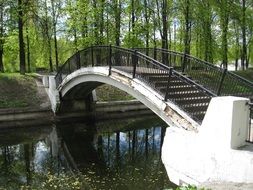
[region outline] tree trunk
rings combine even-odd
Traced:
[[[100,43],[98,27],[99,29],[99,16],[97,2],[98,4],[97,0],[93,0],[92,2],[93,2],[92,6],[93,6],[94,15],[94,19],[93,23],[94,27],[94,37],[95,45],[99,45]]]
[[[3,3],[1,0],[0,9],[0,72],[4,72],[3,56],[4,50],[3,52],[4,39],[3,41],[4,33],[4,29],[3,25],[4,27],[3,16]]]
[[[116,132],[116,161],[118,167],[120,163],[120,132]]]
[[[228,55],[227,57],[228,51],[228,44],[227,40],[228,28],[229,17],[228,8],[228,2],[229,1],[225,0],[219,4],[220,8],[220,17],[221,27],[222,35],[221,33],[222,43],[221,45],[222,49],[222,64],[223,68],[227,68],[228,60]]]
[[[222,29],[222,62],[223,68],[227,68],[228,60],[227,54],[228,52],[227,34],[228,28],[228,17],[226,18],[221,19],[223,20]]]
[[[235,52],[236,50],[235,55],[235,69],[237,72],[238,68],[238,62],[239,58],[240,54],[239,56],[240,52],[240,48],[239,35],[238,25],[237,25],[235,21],[234,23],[235,36],[236,40],[236,48]]]
[[[242,0],[242,22],[241,26],[242,32],[242,49],[241,60],[241,64],[243,71],[245,68],[245,64],[247,55],[247,51],[246,36],[246,0]]]
[[[100,40],[100,44],[101,44],[105,43],[103,41],[104,37],[103,39],[104,29],[104,14],[105,0],[102,0],[100,6],[99,10],[100,12],[99,17],[100,23],[99,21],[99,26],[100,38],[99,36]]]
[[[135,160],[135,156],[136,142],[136,130],[133,130],[132,143],[132,162],[136,161]]]
[[[201,40],[199,40],[200,36],[199,31],[197,31],[196,36],[196,46],[195,44],[196,57],[198,57],[199,59],[200,55],[199,51],[200,47],[199,49],[200,43],[199,41]]]
[[[157,27],[155,20],[155,14],[153,14],[153,21],[154,19],[153,28],[153,38],[154,48],[158,47],[157,46],[156,39],[156,25]],[[155,56],[155,55],[154,54],[154,56]]]
[[[212,62],[213,62],[212,51],[212,38],[211,29],[211,25],[209,21],[205,21],[204,25],[205,29],[205,53],[203,54],[205,54],[204,58],[205,56],[205,61]]]
[[[182,69],[183,73],[188,65],[188,61],[186,55],[189,55],[190,54],[190,50],[191,34],[191,29],[190,12],[190,1],[188,0],[185,1],[186,5],[184,13],[185,24],[184,37],[184,54],[185,54],[182,67]]]
[[[58,51],[58,44],[57,39],[56,28],[56,24],[55,22],[53,27],[54,37],[54,44],[55,54],[56,68],[57,72],[59,68],[59,64]]]
[[[168,48],[168,26],[167,11],[168,7],[167,4],[167,0],[163,0],[162,5],[162,48],[167,50]],[[168,63],[168,55],[167,53],[163,53],[162,57],[162,61],[166,66]]]
[[[75,52],[79,51],[78,50],[78,44],[77,31],[75,27],[74,29],[74,40]]]
[[[148,159],[149,147],[149,140],[148,142],[149,138],[148,140],[149,134],[149,129],[146,129],[145,132],[145,155],[146,161]]]
[[[26,175],[26,185],[30,185],[31,184],[31,180],[32,176],[30,164],[31,160],[31,155],[30,151],[31,149],[30,144],[25,144],[24,147],[24,157],[25,161]]]
[[[149,29],[148,24],[149,26],[149,22],[150,18],[149,20],[148,7],[147,0],[144,0],[144,10],[145,26],[146,26],[145,31],[145,39],[146,55],[150,54],[149,53],[148,49],[149,47],[149,42],[150,38],[149,40],[150,36]]]
[[[190,15],[189,16],[190,12],[190,1],[188,0],[186,0],[186,6],[184,15],[185,23],[185,28],[184,43],[184,53],[186,54],[190,54],[190,49],[191,33],[190,35],[191,30],[191,26]]]
[[[115,17],[115,44],[116,46],[120,46],[120,37],[121,21],[121,0],[117,1],[119,0],[115,0],[115,7],[114,11]]]
[[[49,50],[49,60],[50,72],[53,72],[53,68],[52,55],[52,49],[50,39],[48,40]]]
[[[48,18],[47,5],[47,0],[45,0],[45,34],[48,47],[48,56],[49,66],[50,72],[53,72],[52,54],[51,38],[51,36],[49,32],[49,22]]]
[[[28,73],[32,72],[31,71],[30,55],[30,45],[29,34],[28,27],[26,27],[26,35],[27,49],[27,59]]]
[[[174,20],[173,26],[174,40],[174,49],[173,47],[174,51],[177,51],[177,33],[176,26],[177,28],[176,23]]]
[[[25,48],[23,34],[23,11],[22,6],[23,8],[23,4],[22,0],[18,0],[18,23],[19,39],[19,52],[20,68],[20,74],[25,74],[26,69],[25,68]]]
[[[131,22],[132,30],[132,34],[135,38],[135,16],[136,18],[135,13],[135,0],[131,0],[131,9],[132,7],[131,14]],[[135,42],[132,42],[132,43],[131,47],[134,48],[135,48],[134,45],[135,47]]]
[[[54,42],[55,58],[56,69],[58,72],[59,63],[58,54],[58,50],[57,35],[56,27],[57,21],[56,8],[53,0],[51,0],[52,13],[53,21],[53,28]]]

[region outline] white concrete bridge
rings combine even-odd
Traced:
[[[227,183],[231,182],[238,183],[253,183],[253,146],[247,143],[249,124],[249,98],[229,97],[216,97],[220,94],[228,94],[231,87],[232,96],[238,92],[226,83],[231,77],[226,71],[221,73],[219,85],[211,82],[210,79],[198,80],[197,71],[203,78],[206,74],[217,78],[217,71],[210,73],[210,69],[202,69],[202,65],[197,67],[185,56],[183,62],[190,64],[183,69],[185,71],[187,67],[186,75],[180,72],[136,51],[108,46],[100,46],[98,47],[91,47],[79,52],[70,58],[62,67],[55,77],[44,78],[44,84],[49,87],[48,93],[52,104],[52,108],[56,114],[67,110],[84,109],[88,107],[88,95],[98,86],[104,84],[108,84],[118,88],[130,94],[145,105],[162,119],[170,126],[167,130],[162,151],[162,159],[171,181],[177,184],[193,184],[198,185],[217,182]],[[250,95],[252,98],[252,88],[251,84],[247,84],[242,80],[242,86],[245,90],[244,95]],[[227,74],[229,78],[226,79]]]

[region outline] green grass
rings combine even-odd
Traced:
[[[101,86],[100,85],[97,89],[96,87],[96,92],[98,100],[99,101],[111,101],[128,100],[133,100],[134,98],[132,96],[125,92],[115,87],[106,84]]]
[[[35,106],[39,103],[39,100],[36,93],[37,93],[37,87],[35,81],[33,77],[33,74],[25,75],[21,75],[18,73],[0,73],[0,108],[22,108],[26,107]]]
[[[234,73],[252,82],[253,82],[253,69],[247,69],[249,70],[241,71],[234,71]]]

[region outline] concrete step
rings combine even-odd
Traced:
[[[208,106],[209,105],[203,105],[195,104],[195,105],[184,107],[186,106],[182,106],[184,110],[186,110],[188,112],[193,113],[197,112],[197,113],[202,111],[206,111]]]
[[[198,91],[194,86],[188,85],[180,85],[176,86],[169,86],[168,91],[169,92],[183,92],[183,93],[185,92]],[[166,85],[165,87],[161,87],[157,88],[162,92],[165,92],[167,89]]]
[[[198,119],[200,121],[202,121],[204,118],[206,111],[202,111],[198,112],[195,112],[191,113],[194,120],[195,118]]]
[[[195,97],[191,98],[189,97],[188,99],[188,97],[180,99],[176,99],[176,102],[182,105],[195,104],[204,103],[209,104],[209,103],[211,99],[210,97],[206,96],[202,97],[198,97],[194,98]]]
[[[194,92],[193,90],[192,92],[182,93],[169,93],[168,95],[168,99],[173,99],[175,101],[187,98],[194,98],[198,99],[196,98],[202,99],[200,98],[205,97],[205,95],[196,91]]]
[[[176,80],[171,80],[169,84],[171,86],[184,86],[189,85],[183,81],[179,80],[174,79]],[[154,83],[156,87],[162,87],[166,86],[167,88],[168,81],[153,81],[153,83]]]

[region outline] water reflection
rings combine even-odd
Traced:
[[[159,119],[152,117],[148,117],[143,119],[131,119],[103,122],[81,123],[71,124],[59,123],[55,126],[45,127],[24,128],[2,131],[0,135],[0,186],[11,189],[26,184],[33,184],[36,173],[45,173],[49,172],[59,174],[70,171],[75,172],[80,171],[91,189],[162,189],[171,187],[161,161],[160,157],[161,147],[166,125]]]

